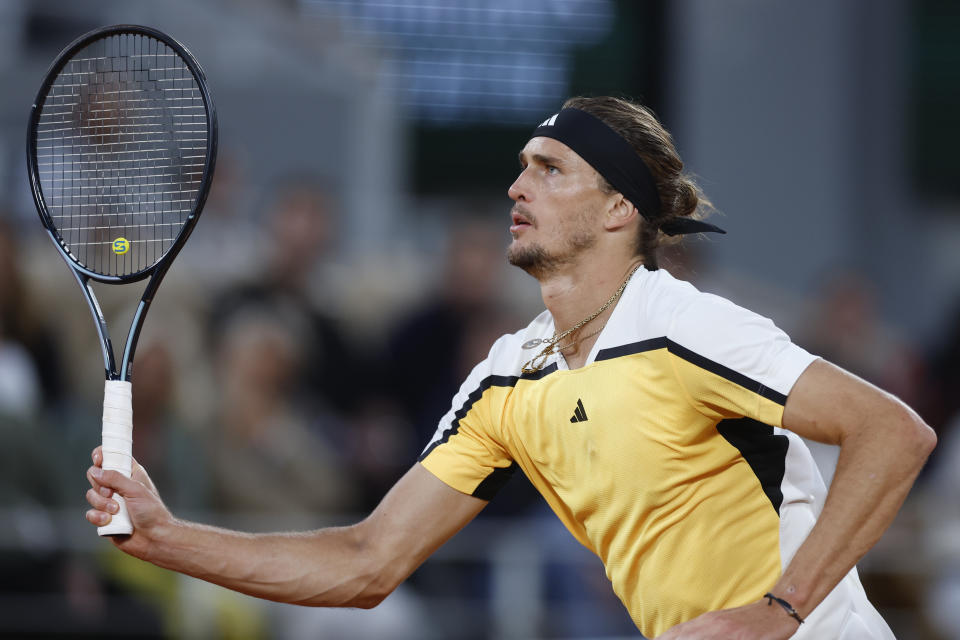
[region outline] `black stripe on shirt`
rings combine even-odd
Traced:
[[[439,446],[445,443],[458,432],[461,420],[467,415],[473,406],[483,395],[485,391],[491,387],[514,387],[519,380],[538,380],[556,371],[558,367],[555,363],[536,372],[519,376],[502,376],[492,375],[483,379],[475,390],[469,393],[463,405],[455,412],[453,420],[448,428],[444,430],[441,437],[432,443],[428,447],[418,459],[421,463]],[[489,501],[514,473],[517,467],[515,462],[506,468],[496,468],[479,484],[472,495]]]
[[[778,515],[783,499],[781,486],[785,472],[785,458],[790,444],[786,435],[774,435],[774,427],[750,418],[721,420],[717,425],[717,430],[728,442],[738,449],[753,471]]]
[[[671,353],[703,369],[728,380],[754,393],[783,406],[786,402],[787,396],[767,387],[761,383],[721,364],[707,358],[665,337],[659,337],[601,350],[597,355],[596,361],[605,360],[666,348]]]
[[[482,396],[485,391],[491,387],[514,387],[519,380],[538,380],[558,370],[555,363],[547,367],[531,374],[524,374],[520,376],[504,376],[492,375],[485,378],[481,381],[477,388],[470,393],[461,408],[455,412],[454,417],[449,428],[444,431],[440,439],[433,442],[419,458],[422,462],[436,447],[447,442],[450,438],[458,432],[460,420],[467,415],[472,407]]]
[[[444,430],[441,438],[433,442],[419,458],[421,462],[438,446],[445,443],[458,432],[461,419],[465,417],[472,407],[482,396],[485,391],[493,386],[506,387],[513,387],[519,378],[515,376],[500,376],[492,375],[483,379],[477,388],[468,394],[467,398],[461,408],[455,412],[453,420],[448,428]]]
[[[508,467],[496,468],[478,485],[471,495],[478,498],[489,501],[492,500],[499,491],[511,478],[518,468],[517,462],[512,462]]]

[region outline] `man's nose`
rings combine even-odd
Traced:
[[[529,191],[527,187],[525,177],[526,171],[524,169],[508,189],[508,196],[515,201],[529,201]]]

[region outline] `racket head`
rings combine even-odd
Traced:
[[[27,131],[27,163],[32,192],[39,216],[61,254],[79,272],[100,282],[119,283],[137,281],[170,264],[190,234],[206,201],[216,162],[218,130],[216,113],[203,70],[189,51],[179,42],[156,29],[135,25],[115,25],[91,31],[67,46],[50,66],[32,107]]]

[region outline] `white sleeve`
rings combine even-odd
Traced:
[[[675,308],[668,332],[668,339],[703,359],[703,365],[715,368],[714,372],[729,378],[737,377],[737,383],[751,381],[786,398],[798,378],[816,357],[792,342],[787,335],[770,320],[718,296],[698,292],[688,296]]]

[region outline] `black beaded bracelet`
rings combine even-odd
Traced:
[[[800,624],[804,624],[804,619],[800,617],[800,616],[793,606],[787,601],[774,595],[768,591],[763,597],[768,598],[768,606],[772,606],[773,602],[775,602],[781,606],[785,610],[789,616],[793,618]]]

